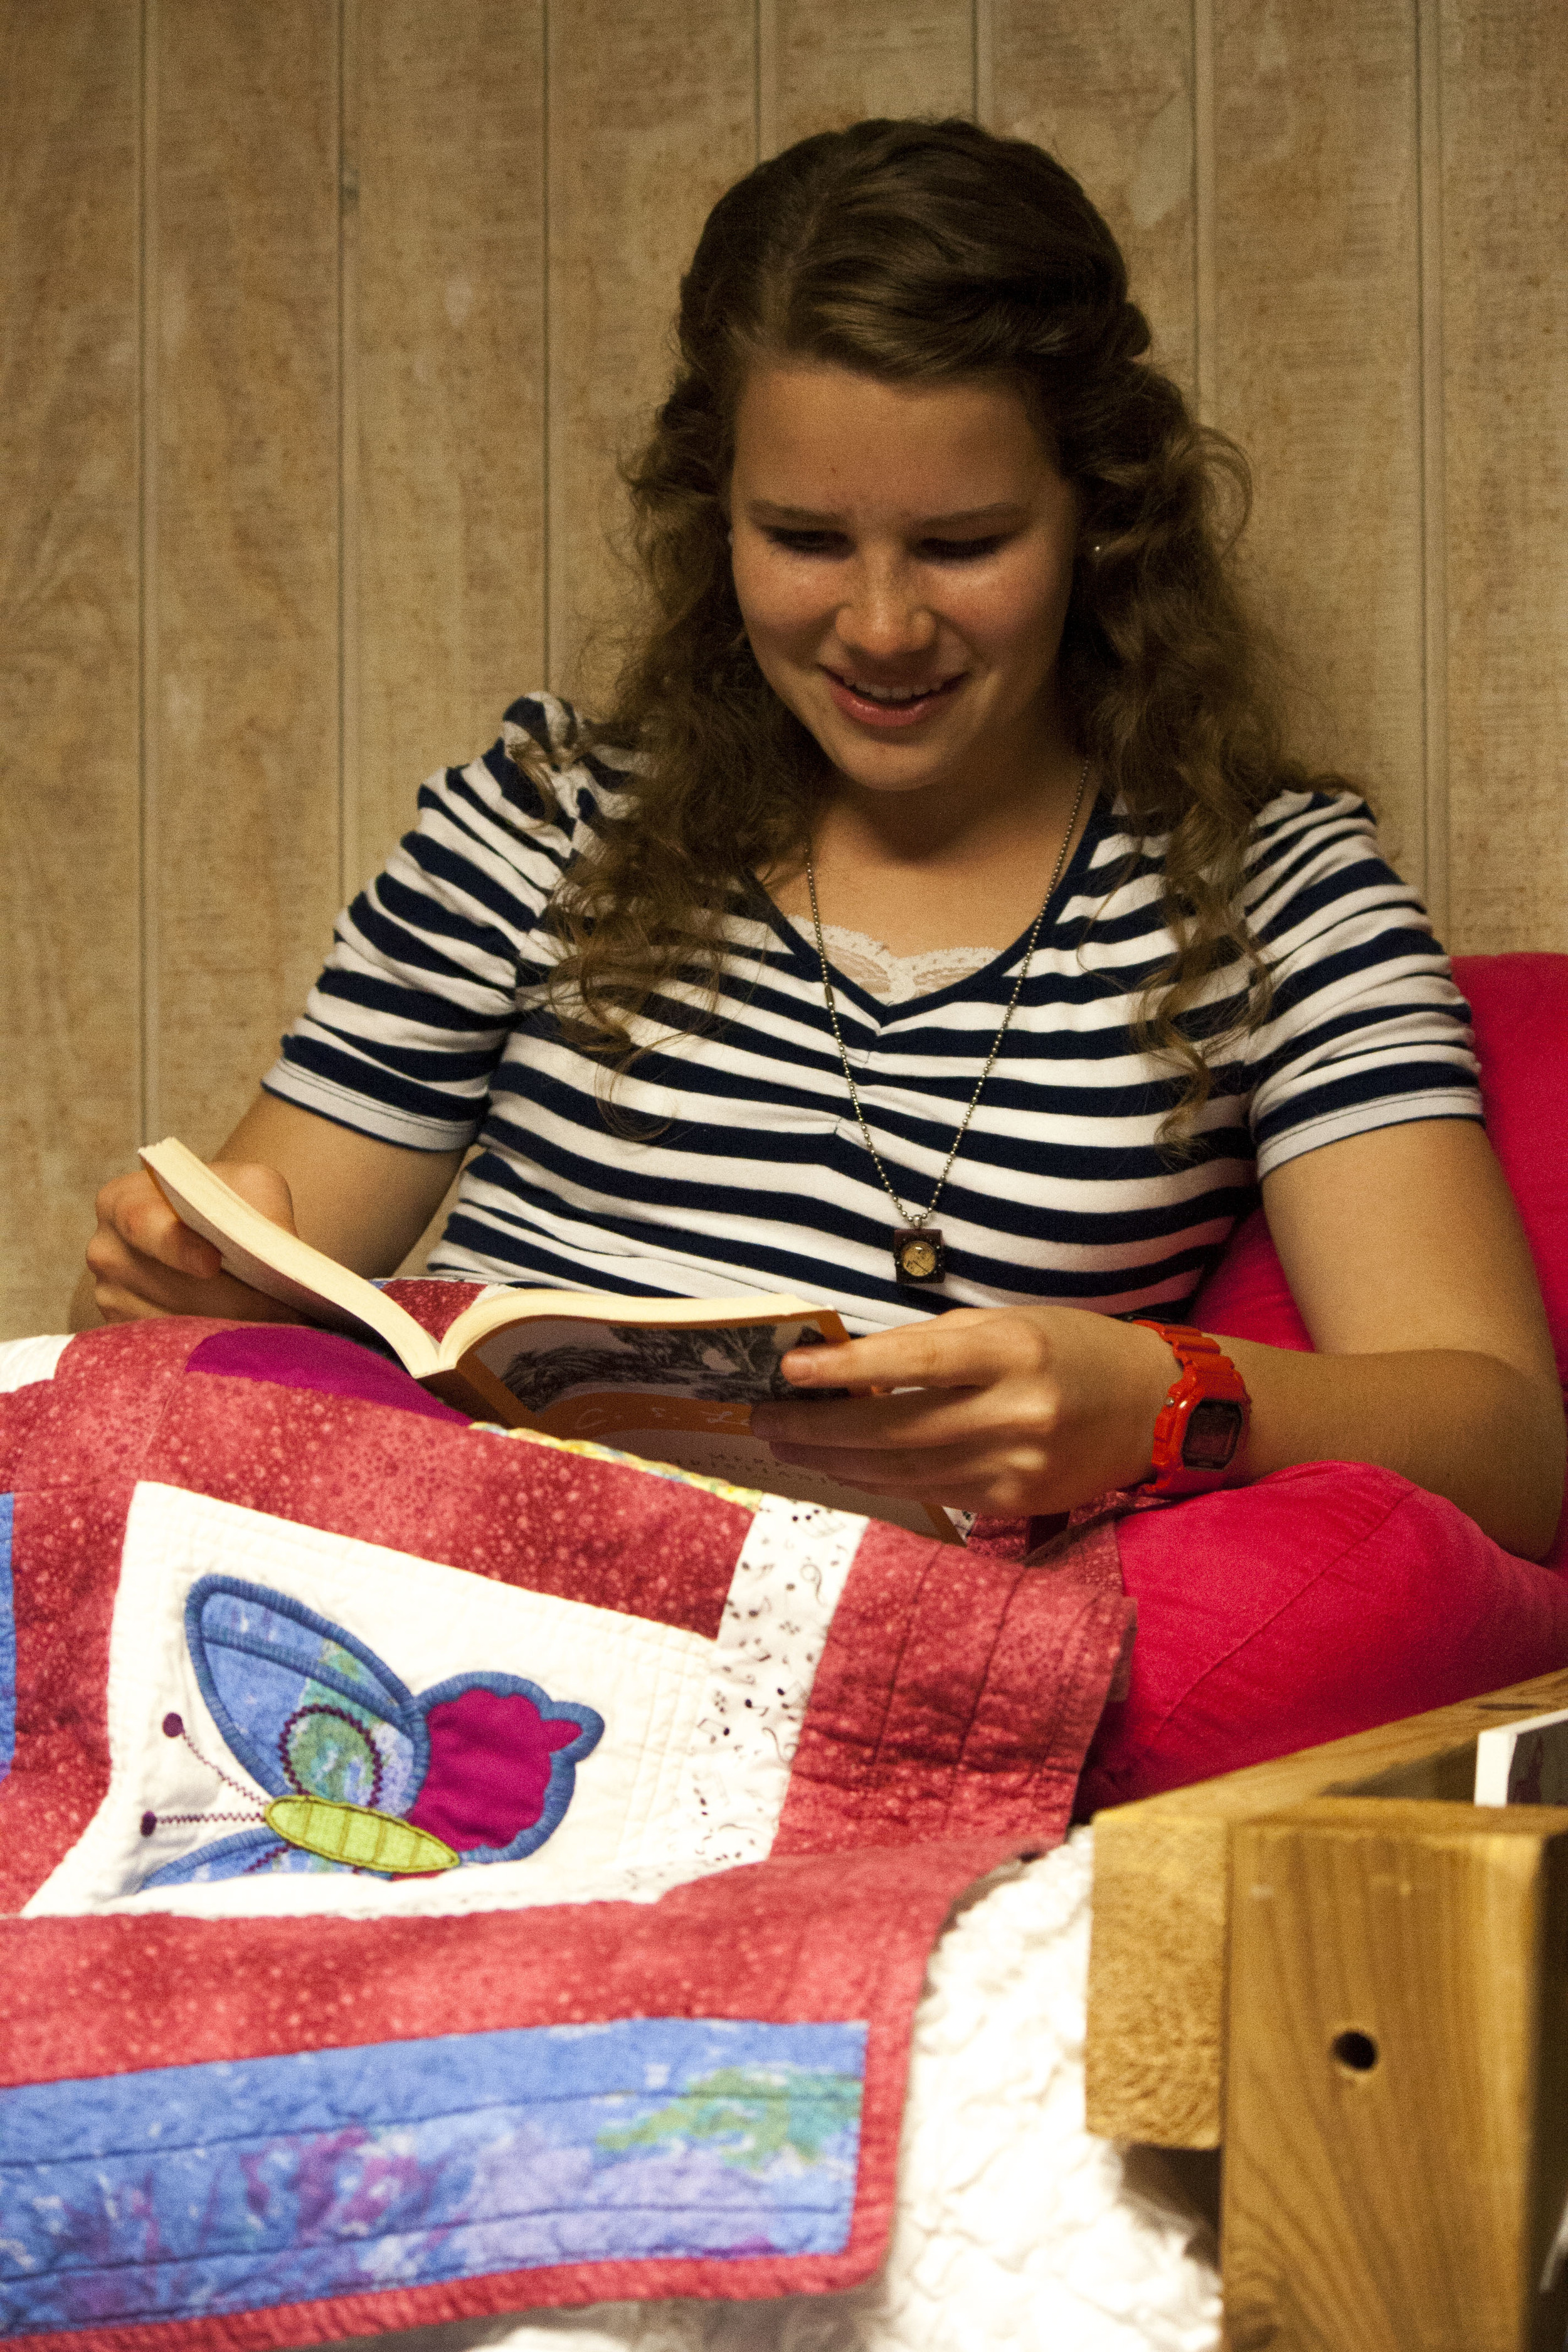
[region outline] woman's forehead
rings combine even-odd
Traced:
[[[956,519],[1025,499],[1057,472],[1022,390],[1004,373],[931,383],[895,383],[823,362],[758,362],[748,373],[735,418],[735,479],[746,497],[763,503],[820,511],[826,504],[874,493],[879,503],[929,509],[933,497]]]

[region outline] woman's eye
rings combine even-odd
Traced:
[[[943,562],[961,562],[975,561],[995,553],[1005,542],[1001,535],[994,535],[972,540],[951,540],[931,539],[921,541],[921,552],[930,559]]]
[[[805,555],[838,554],[844,551],[845,542],[840,534],[832,532],[769,528],[764,534],[771,543],[787,551]]]
[[[842,558],[851,550],[847,535],[838,531],[766,527],[764,534],[769,542],[785,551],[807,557]],[[1005,542],[1005,534],[994,534],[981,538],[962,540],[930,538],[919,541],[918,553],[922,560],[958,564],[977,561],[996,552]]]

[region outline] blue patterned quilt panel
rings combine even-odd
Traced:
[[[861,2022],[808,2023],[654,2018],[591,2025],[518,2028],[66,2080],[0,2092],[0,2335],[199,2316],[540,2266],[613,2260],[831,2253],[846,2243],[853,2208],[867,2028]]]

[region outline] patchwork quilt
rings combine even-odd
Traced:
[[[1060,1841],[1082,1758],[1131,1631],[1109,1531],[1060,1545],[1048,1569],[924,1541],[882,1525],[464,1421],[365,1348],[319,1331],[180,1320],[86,1334],[0,1405],[0,2330],[21,2344],[280,2346],[543,2305],[679,2295],[750,2297],[846,2288],[874,2272],[886,2246],[911,2017],[931,1945],[963,1891],[999,1864]],[[473,1295],[465,1285],[399,1284],[401,1300],[437,1329]]]

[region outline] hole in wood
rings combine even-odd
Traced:
[[[1371,2036],[1362,2032],[1352,2030],[1340,2033],[1331,2045],[1331,2055],[1343,2069],[1357,2074],[1366,2074],[1377,2065],[1380,2053],[1376,2041]]]

